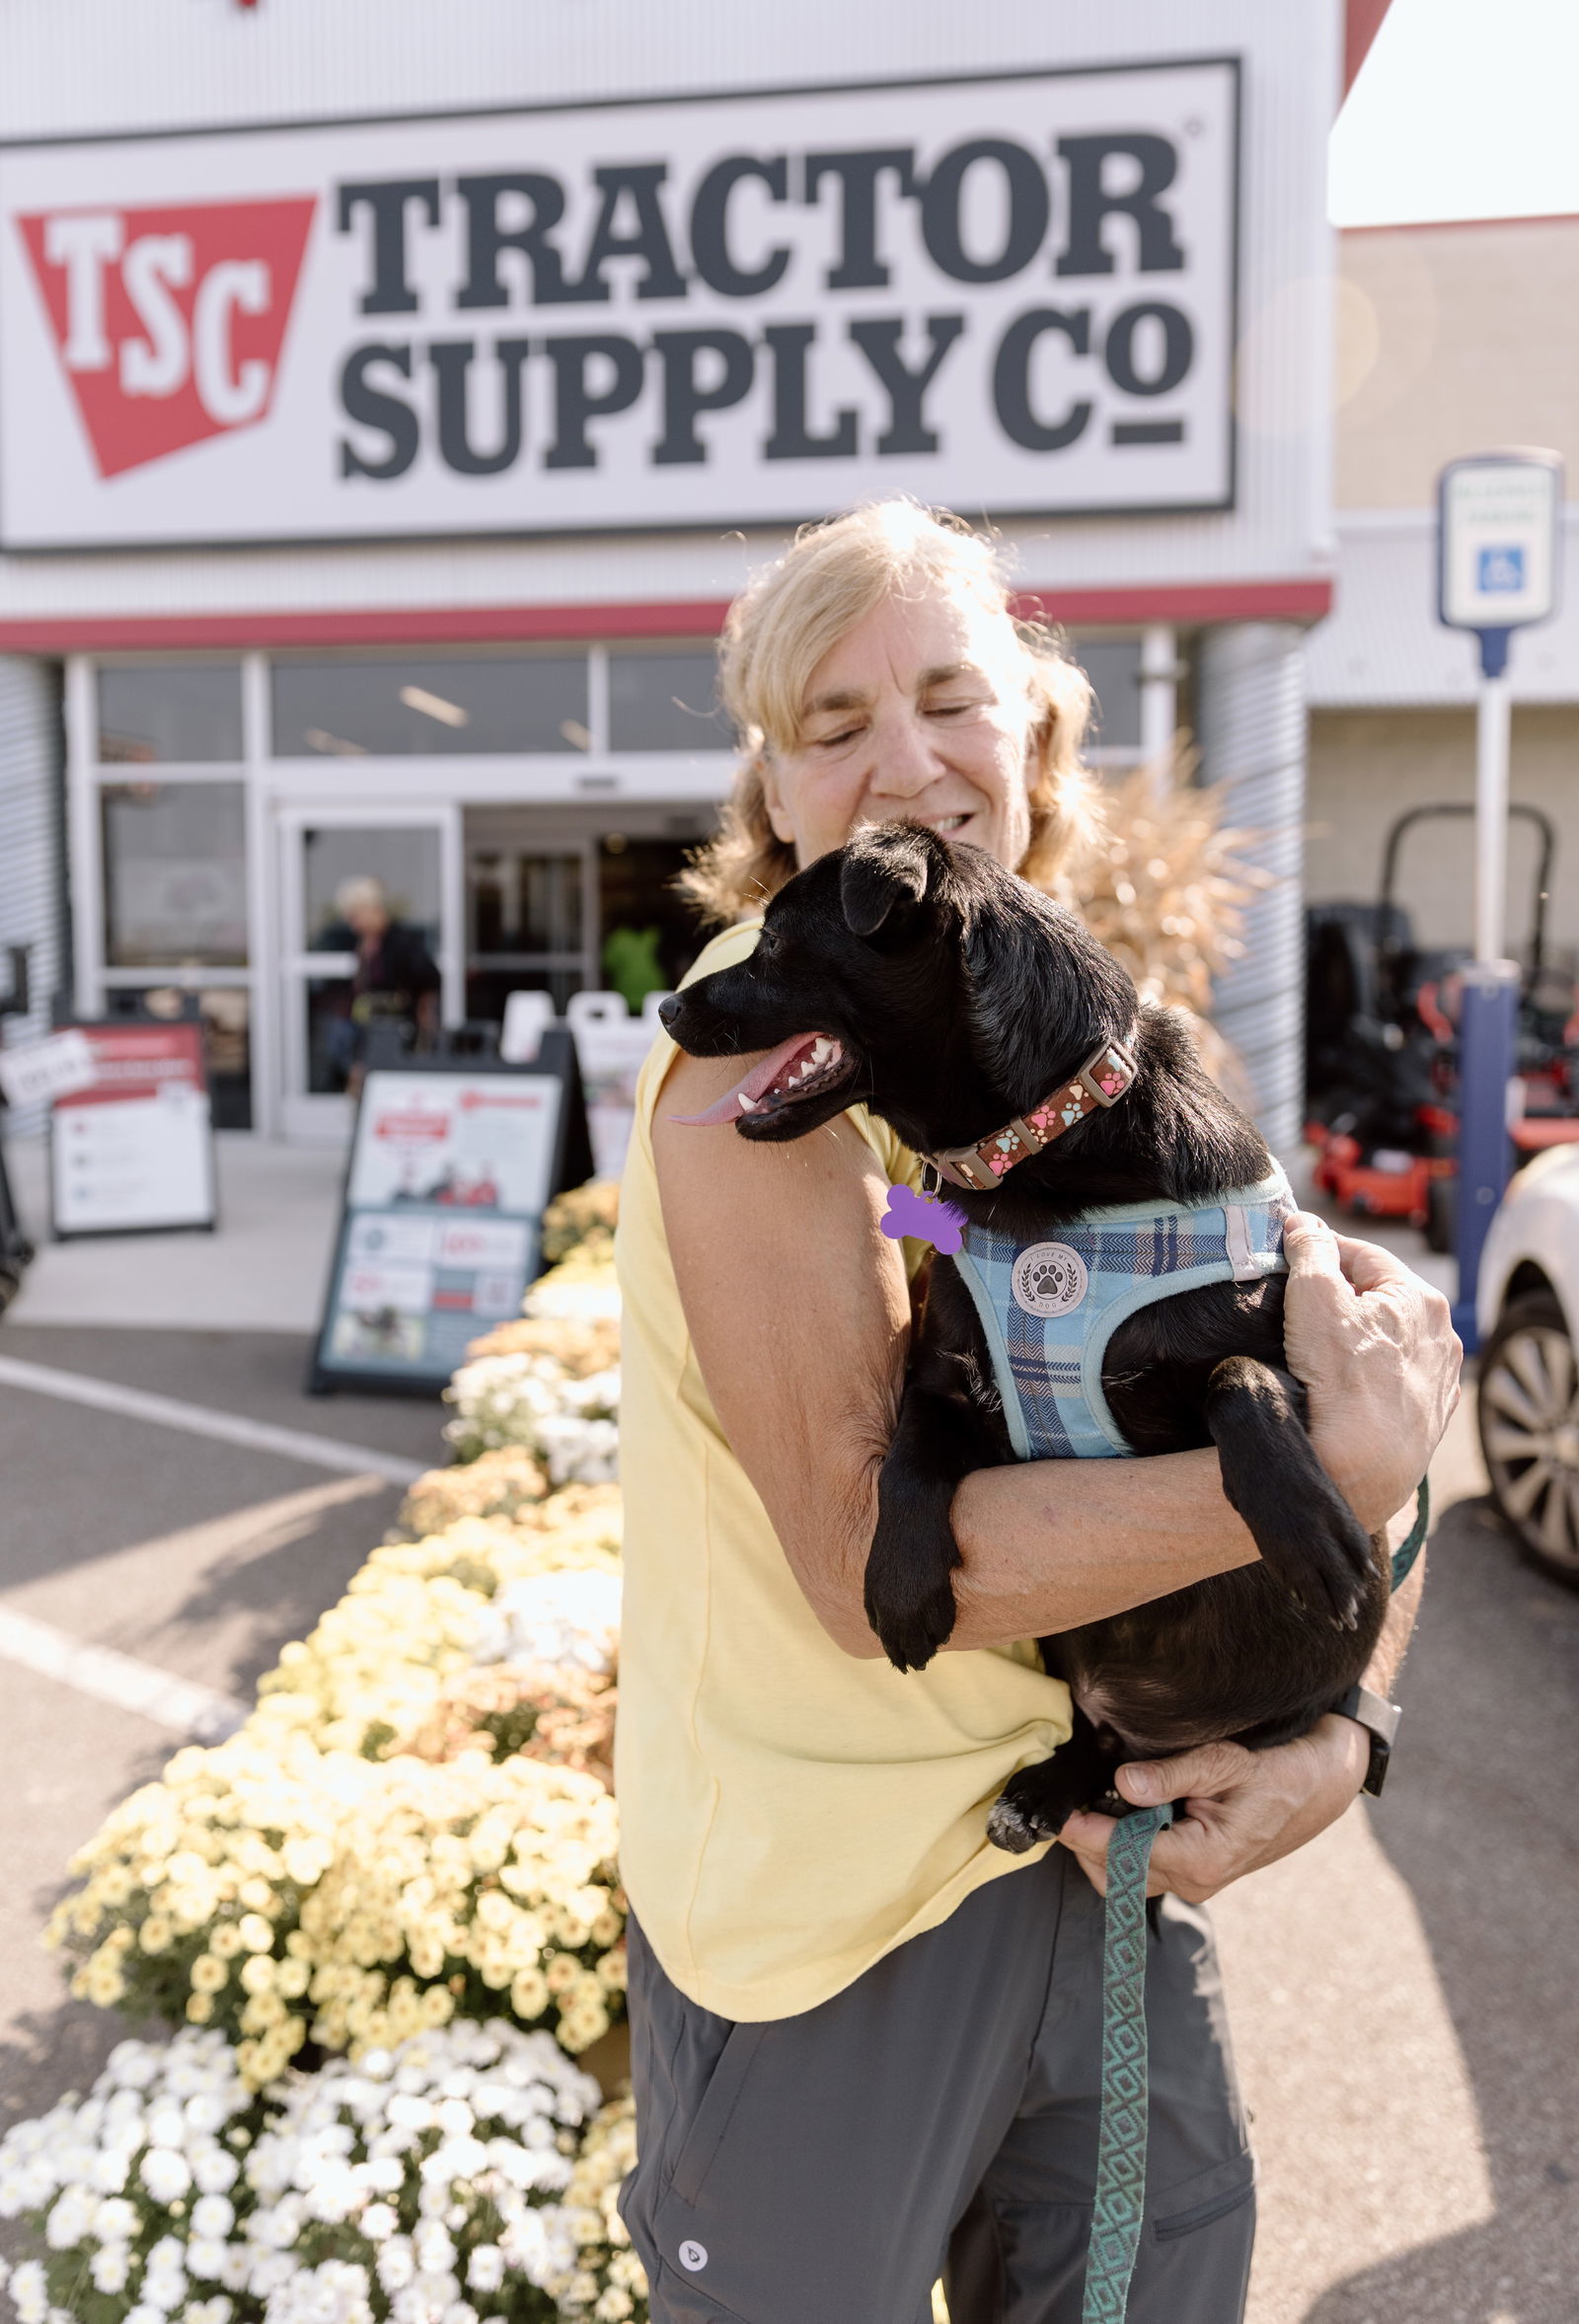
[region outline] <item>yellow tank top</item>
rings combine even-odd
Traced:
[[[623,1879],[635,1911],[668,1977],[693,2001],[734,2022],[793,2016],[836,1994],[891,1949],[944,1920],[977,1886],[1034,1860],[994,1849],[986,1837],[986,1812],[1008,1777],[1068,1740],[1068,1689],[1042,1672],[1033,1645],[941,1654],[919,1675],[848,1656],[826,1635],[802,1595],[762,1504],[722,1434],[692,1350],[666,1245],[651,1147],[650,1122],[676,1045],[661,1033],[641,1073],[622,1193],[616,1254],[623,1297],[621,1462],[625,1503],[625,1585],[616,1761]],[[894,1181],[918,1182],[918,1163],[887,1127],[857,1107],[850,1117]],[[708,945],[691,974],[699,977],[748,956],[761,926],[757,921],[730,930]],[[906,1245],[912,1272],[922,1250]]]

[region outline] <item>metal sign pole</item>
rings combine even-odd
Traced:
[[[1477,1348],[1476,1294],[1482,1248],[1509,1173],[1509,1094],[1516,1067],[1520,967],[1504,956],[1511,722],[1508,659],[1512,631],[1549,618],[1557,598],[1557,525],[1563,475],[1556,455],[1542,451],[1500,452],[1451,463],[1439,480],[1438,615],[1445,625],[1473,632],[1480,647],[1477,711],[1472,963],[1464,971],[1460,1039],[1458,1176],[1456,1239],[1460,1286],[1453,1321],[1467,1350]]]

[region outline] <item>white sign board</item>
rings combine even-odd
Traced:
[[[881,490],[1005,516],[1232,507],[1239,71],[1234,58],[808,89],[11,148],[0,161],[0,518],[6,550],[789,524]]]
[[[463,1359],[468,1343],[491,1325],[519,1313],[523,1291],[538,1269],[541,1215],[552,1193],[563,1141],[565,1085],[558,1074],[471,1072],[459,1067],[413,1072],[372,1068],[365,1077],[357,1114],[340,1236],[314,1369],[315,1386],[328,1386],[344,1377],[421,1387],[441,1384]]]
[[[74,1029],[52,1035],[16,1050],[0,1050],[0,1090],[13,1108],[47,1101],[91,1086],[97,1076],[92,1048],[83,1032]]]
[[[210,1111],[199,1025],[185,1021],[173,1024],[106,1024],[81,1027],[78,1035],[90,1049],[93,1071],[90,1083],[56,1098],[50,1119],[51,1219],[57,1237],[214,1226],[217,1197]]]
[[[1439,491],[1439,616],[1444,625],[1479,632],[1507,630],[1542,622],[1555,611],[1558,567],[1557,533],[1561,510],[1562,469],[1554,454],[1505,454],[1454,462],[1443,472]]]

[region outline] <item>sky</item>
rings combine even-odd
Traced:
[[[1391,0],[1391,7],[1335,126],[1331,141],[1330,211],[1339,226],[1579,213],[1579,0]]]

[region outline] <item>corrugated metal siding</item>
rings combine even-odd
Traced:
[[[61,776],[60,680],[58,665],[29,658],[0,655],[0,945],[23,943],[32,946],[31,977],[33,1007],[29,1016],[0,1019],[1,1037],[13,1045],[48,1030],[50,1000],[63,981],[59,792]],[[12,1134],[27,1134],[41,1127],[42,1114],[32,1108],[8,1116],[7,1127]]]
[[[1303,1098],[1304,947],[1302,870],[1307,750],[1302,631],[1289,625],[1242,624],[1208,631],[1201,642],[1198,695],[1203,779],[1226,787],[1225,823],[1257,835],[1241,854],[1274,874],[1274,884],[1253,898],[1245,914],[1244,954],[1218,980],[1212,1015],[1238,1055],[1254,1092],[1254,1116],[1273,1153],[1288,1162],[1297,1149]]]

